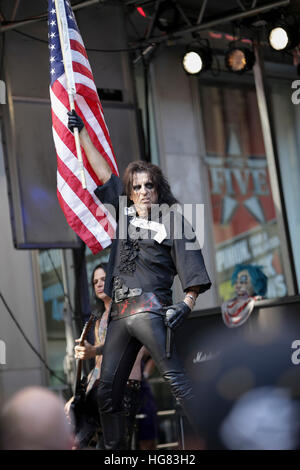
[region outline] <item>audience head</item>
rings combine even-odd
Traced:
[[[64,411],[64,406],[63,402],[56,394],[45,388],[39,387],[28,387],[21,390],[11,397],[4,405],[1,412],[0,419],[1,435],[0,448],[6,450],[71,450],[74,444],[74,439],[70,425],[67,420]]]

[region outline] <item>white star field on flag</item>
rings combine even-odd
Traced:
[[[48,26],[49,28],[48,34],[49,40],[49,48],[52,52],[55,48],[58,52],[55,56],[50,56],[50,60],[51,64],[50,68],[51,78],[51,86],[58,77],[64,73],[64,69],[62,55],[61,50],[59,44],[59,33],[58,28],[55,8],[52,8],[49,12]],[[71,7],[70,2],[67,0],[65,1],[68,25],[69,28],[79,32],[75,16]],[[54,0],[49,0],[54,4]]]

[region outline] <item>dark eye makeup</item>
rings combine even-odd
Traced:
[[[151,190],[154,188],[154,184],[150,182],[145,184],[146,189]],[[134,185],[133,188],[134,191],[140,191],[142,186],[140,185]]]

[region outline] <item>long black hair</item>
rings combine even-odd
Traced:
[[[100,268],[101,268],[106,274],[107,270],[108,263],[103,262],[98,264],[94,267],[94,268],[92,272],[91,278],[92,296],[98,310],[102,313],[104,312],[105,308],[104,302],[96,296],[94,285],[94,275],[96,270]]]
[[[177,199],[175,197],[172,192],[169,184],[166,178],[163,174],[161,170],[158,166],[146,161],[138,160],[139,161],[134,161],[129,164],[126,169],[123,177],[124,191],[128,199],[128,205],[131,205],[130,196],[132,188],[133,177],[134,173],[144,172],[148,173],[155,188],[157,192],[158,196],[157,204],[165,204],[172,205],[178,203]]]

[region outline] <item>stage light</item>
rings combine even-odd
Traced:
[[[228,69],[232,72],[239,74],[241,74],[252,69],[255,62],[255,57],[253,51],[245,47],[230,47],[228,51],[226,52],[225,57],[225,64]]]
[[[282,51],[294,48],[299,44],[300,40],[300,35],[298,29],[285,24],[286,23],[279,23],[270,29],[268,36],[269,43],[272,48],[277,51]]]
[[[136,9],[141,16],[145,17],[147,16],[145,12],[142,7],[136,7]]]
[[[203,65],[203,62],[200,55],[197,53],[192,51],[186,53],[183,58],[183,66],[186,72],[190,74],[195,74],[199,73],[202,69]]]
[[[272,48],[276,50],[284,50],[288,44],[289,39],[287,33],[285,29],[280,27],[276,27],[271,30],[269,36],[269,42]]]
[[[183,67],[187,74],[192,75],[196,75],[205,70],[210,69],[212,62],[212,55],[210,49],[207,47],[202,46],[198,44],[194,45],[189,45],[182,59],[182,63]]]

